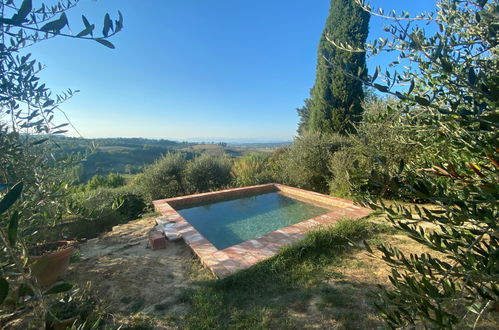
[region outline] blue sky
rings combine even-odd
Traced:
[[[157,0],[153,1],[125,0],[83,0],[69,15],[71,28],[77,33],[82,27],[80,15],[84,14],[101,29],[101,20],[106,12],[117,17],[117,9],[123,13],[125,24],[124,30],[111,40],[117,46],[114,51],[91,41],[80,41],[60,38],[46,41],[29,49],[47,67],[41,75],[44,81],[56,92],[69,88],[82,90],[62,107],[83,137],[134,137],[187,139],[192,138],[214,139],[229,138],[289,140],[295,135],[298,119],[295,109],[301,106],[314,82],[317,46],[329,8],[329,0],[255,0],[251,1],[229,0]],[[428,0],[412,1],[378,0],[371,3],[386,9],[406,10],[413,12],[433,10],[435,1]],[[381,36],[384,22],[380,19],[371,18],[370,39]],[[388,62],[383,58],[368,61],[368,68]]]

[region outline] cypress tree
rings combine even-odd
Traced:
[[[362,112],[361,102],[364,96],[362,85],[360,81],[348,76],[345,71],[358,76],[360,71],[362,76],[367,75],[365,53],[357,53],[341,50],[326,39],[358,47],[363,47],[367,38],[370,15],[356,4],[354,0],[331,0],[331,4],[328,18],[320,40],[318,51],[318,61],[316,71],[316,80],[311,92],[311,101],[309,105],[309,116],[306,130],[323,133],[346,133],[352,129],[352,123],[360,120]]]
[[[304,135],[307,130],[307,127],[310,116],[310,112],[311,100],[312,99],[308,98],[304,100],[304,106],[296,109],[300,118],[297,131],[299,135]]]

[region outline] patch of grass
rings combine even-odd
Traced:
[[[377,233],[394,234],[402,233],[404,232],[395,227],[390,223],[379,223],[375,222],[377,223],[372,223]]]
[[[140,218],[147,218],[160,216],[162,215],[158,212],[154,211],[149,211],[151,212],[146,212],[140,215]]]
[[[173,322],[177,321],[178,317],[174,314],[168,314],[164,315],[162,319],[166,322],[169,323],[175,323]]]
[[[354,307],[354,302],[353,295],[355,294],[354,290],[344,287],[333,287],[329,285],[325,285],[320,289],[320,293],[324,303],[331,305],[335,307],[343,307],[341,308],[350,307]]]
[[[194,255],[194,252],[192,252],[192,259],[190,263],[190,267],[188,270],[186,275],[188,279],[197,282],[202,282],[212,280],[215,278],[214,276],[208,268],[201,264],[201,263],[198,257]]]
[[[153,323],[150,317],[145,314],[141,313],[137,313],[130,318],[124,327],[120,327],[120,329],[127,330],[150,330],[154,329],[153,327]]]
[[[190,312],[183,318],[181,327],[191,329],[220,329],[233,328],[237,329],[282,328],[297,328],[286,312],[289,309],[306,310],[306,306],[314,296],[325,296],[325,289],[323,281],[333,278],[341,278],[341,274],[333,269],[342,263],[346,254],[360,247],[353,243],[369,238],[386,229],[366,220],[341,220],[331,227],[311,232],[305,239],[280,251],[277,255],[250,268],[239,272],[222,280],[205,282],[198,288],[184,292],[179,299],[191,306]],[[344,304],[350,304],[346,295],[330,295],[342,300]]]
[[[79,249],[75,249],[70,256],[70,263],[75,263],[83,260],[81,251]]]
[[[387,238],[391,235],[401,234],[402,231],[394,227],[391,223],[385,222],[371,222],[372,230],[375,235],[372,235],[366,240],[368,244],[374,248],[386,243],[387,243]],[[378,218],[374,220],[379,220]]]
[[[346,259],[341,262],[341,266],[346,268],[353,269],[366,269],[370,267],[371,266],[362,261],[354,259]]]
[[[365,241],[373,248],[378,247],[382,245],[387,243],[387,241],[385,237],[380,236],[376,236],[372,238],[371,238]]]
[[[183,290],[175,297],[175,303],[181,304],[184,303],[190,303],[195,289],[189,288],[187,288]]]

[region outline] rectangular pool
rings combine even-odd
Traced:
[[[217,249],[221,250],[240,243],[317,216],[328,213],[330,209],[297,200],[286,196],[279,192],[270,192],[251,196],[241,197],[236,199],[206,203],[197,206],[176,210],[179,214],[191,224],[194,228],[214,245]]]
[[[350,201],[280,184],[265,184],[254,186],[229,189],[153,201],[155,210],[162,215],[157,218],[155,230],[162,230],[166,236],[181,237],[216,277],[222,278],[249,267],[276,254],[282,248],[300,240],[311,230],[318,227],[333,225],[338,219],[345,218],[357,219],[369,215],[372,211]]]

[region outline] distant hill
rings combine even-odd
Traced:
[[[153,163],[156,159],[169,152],[174,152],[192,145],[186,142],[179,142],[168,140],[158,140],[139,138],[107,138],[89,139],[57,136],[53,139],[54,143],[53,150],[58,155],[80,154],[84,157],[83,161],[74,168],[75,174],[81,182],[85,182],[95,175],[105,175],[112,173],[135,174],[141,172],[146,165]]]
[[[220,155],[225,154],[231,157],[239,157],[250,152],[264,152],[269,153],[278,148],[289,144],[292,142],[272,142],[244,143],[240,142],[224,143],[201,143],[181,142],[163,139],[127,138],[106,138],[90,139],[58,136],[52,138],[52,153],[61,156],[80,154],[84,160],[74,167],[74,174],[82,184],[95,175],[106,175],[110,173],[135,174],[142,172],[145,166],[149,165],[164,154],[177,151],[185,153],[188,159],[205,152],[214,155]]]
[[[212,137],[208,137],[206,138],[201,137],[197,138],[188,138],[184,140],[188,142],[205,144],[208,143],[221,143],[221,142],[229,144],[247,144],[268,143],[284,143],[291,142],[291,139],[268,139],[246,138],[234,138]],[[181,139],[172,139],[179,142]]]

